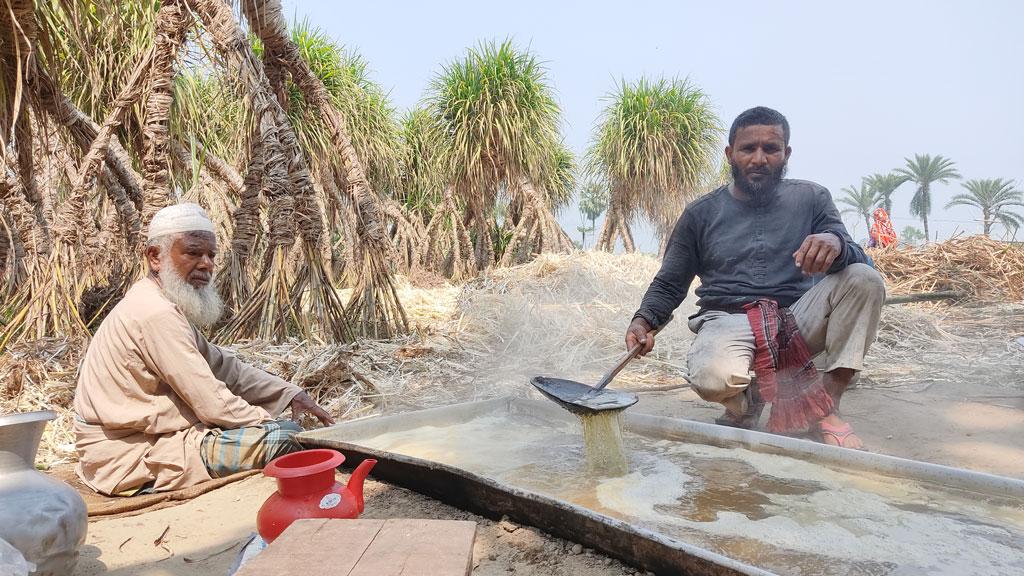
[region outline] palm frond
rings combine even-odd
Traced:
[[[1012,206],[1024,206],[1024,193],[1015,188],[1014,180],[995,179],[974,179],[966,181],[962,186],[969,192],[955,195],[947,204],[946,208],[959,205],[978,208],[982,213],[984,232],[987,236],[990,232],[991,225],[997,222],[1003,225],[1008,230],[1015,230],[1019,228],[1021,216],[1008,208]]]

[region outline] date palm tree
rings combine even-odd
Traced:
[[[841,211],[841,213],[852,213],[860,215],[864,220],[866,228],[866,232],[870,234],[872,212],[878,205],[881,199],[874,189],[869,185],[867,179],[863,179],[859,187],[855,186],[848,186],[841,189],[844,194],[838,201],[842,204],[849,206]]]
[[[947,183],[953,179],[961,179],[953,161],[940,155],[932,156],[927,154],[921,155],[916,154],[913,159],[905,158],[905,166],[894,170],[896,174],[903,176],[916,184],[917,188],[911,201],[910,208],[911,214],[921,218],[927,243],[929,239],[928,215],[930,215],[932,204],[932,185],[936,182]]]
[[[608,206],[609,194],[606,186],[599,182],[595,181],[590,181],[584,185],[580,192],[579,207],[581,214],[587,218],[590,222],[590,228],[584,228],[580,231],[584,233],[582,244],[585,248],[585,231],[593,232],[596,227],[596,219],[602,215],[606,210]]]
[[[864,183],[874,191],[878,198],[879,202],[889,216],[892,217],[892,196],[895,192],[897,188],[907,181],[907,176],[891,172],[886,174],[876,173],[865,178]]]
[[[983,231],[986,236],[990,235],[992,224],[999,223],[1008,231],[1016,231],[1024,222],[1024,216],[1009,209],[1012,205],[1024,207],[1024,193],[1015,187],[1014,180],[994,179],[974,179],[966,181],[962,185],[968,192],[955,195],[947,204],[946,209],[957,205],[974,207],[981,210],[983,222]]]

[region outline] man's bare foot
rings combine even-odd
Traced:
[[[819,423],[819,432],[821,436],[821,442],[825,444],[860,450],[864,448],[863,442],[853,431],[851,426],[834,413],[822,419]]]

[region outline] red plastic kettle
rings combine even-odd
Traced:
[[[327,449],[312,449],[293,453],[278,457],[266,465],[263,475],[276,478],[278,490],[264,502],[257,515],[257,529],[264,541],[271,542],[295,520],[303,518],[357,518],[364,510],[363,482],[377,461],[373,459],[365,459],[353,472],[346,487],[335,481],[335,469],[344,462],[345,456],[338,451]]]

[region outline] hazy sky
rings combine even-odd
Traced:
[[[619,79],[632,80],[642,76],[687,77],[707,93],[726,127],[739,112],[758,104],[777,108],[789,118],[792,130],[789,177],[818,181],[840,197],[842,187],[859,183],[862,176],[895,168],[914,153],[941,154],[954,160],[965,179],[1004,177],[1024,188],[1024,5],[1016,0],[810,2],[593,2],[523,1],[350,2],[285,0],[285,12],[318,26],[343,45],[361,53],[400,111],[416,104],[439,69],[482,40],[510,38],[542,59],[564,116],[564,134],[569,147],[580,156],[586,151],[605,96]],[[980,213],[968,208],[942,209],[951,196],[963,190],[958,182],[934,187],[931,227],[942,239],[958,231],[981,232]],[[908,215],[908,203],[913,190],[908,182],[897,193],[893,216],[897,229],[921,223]],[[574,205],[560,214],[560,221],[575,239],[580,218]],[[845,220],[856,238],[866,237],[863,221],[849,215]],[[647,233],[639,233],[642,250],[653,251],[657,247]]]

